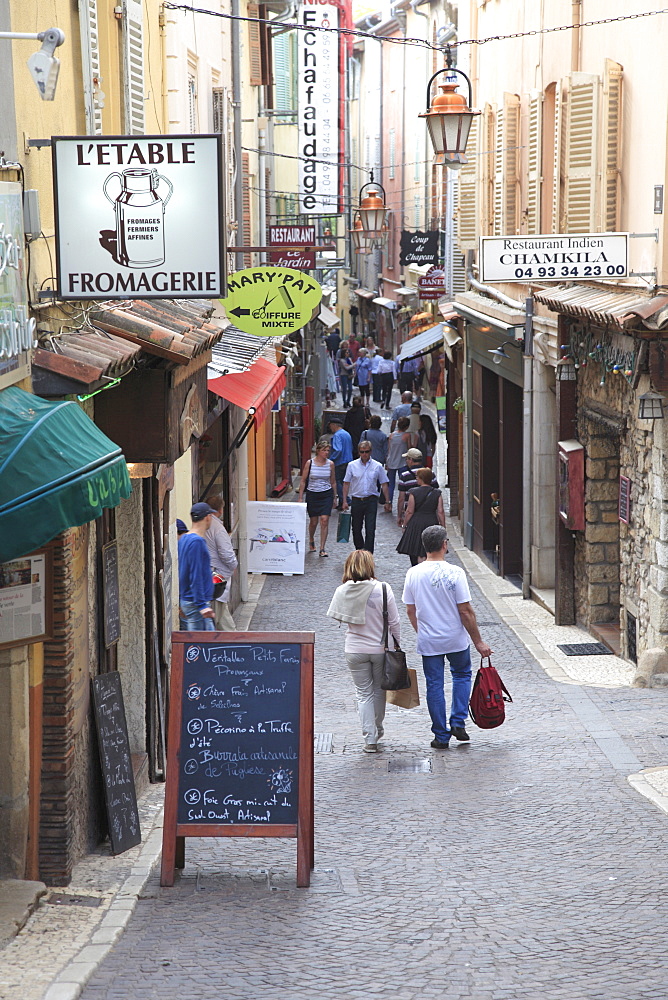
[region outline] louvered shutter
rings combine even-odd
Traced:
[[[562,82],[558,81],[555,88],[554,105],[553,140],[553,167],[552,192],[551,232],[557,234],[561,232],[562,179],[563,169],[562,141],[564,100]]]
[[[515,94],[505,94],[503,108],[498,109],[496,116],[494,168],[494,236],[515,235],[518,230],[518,188],[519,180],[518,167],[520,110],[519,99]]]
[[[618,232],[620,227],[620,185],[622,126],[622,81],[623,69],[620,64],[606,59],[602,106],[602,147],[601,211],[601,230],[605,232]]]
[[[224,88],[218,87],[212,87],[212,106],[213,114],[212,118],[213,124],[213,132],[223,134],[225,131],[225,92]]]
[[[479,161],[478,152],[480,129],[480,116],[475,116],[472,121],[467,147],[467,154],[468,162],[462,166],[458,173],[457,207],[455,211],[457,223],[457,230],[456,243],[460,251],[473,250],[477,249],[477,216],[476,193]]]
[[[291,33],[283,32],[274,37],[273,41],[274,91],[274,105],[277,110],[295,110],[295,105],[291,103]]]
[[[124,94],[124,126],[126,134],[144,134],[145,130],[143,27],[143,10],[141,0],[123,0],[123,72]]]
[[[249,154],[244,152],[242,156],[242,211],[241,244],[248,246],[253,245],[252,241],[251,222],[250,179],[250,163]],[[248,267],[252,266],[252,261],[251,254],[247,253],[244,256],[244,267]]]
[[[528,134],[528,168],[526,198],[526,233],[531,236],[541,232],[541,194],[542,172],[541,154],[542,144],[542,95],[535,91],[530,94],[529,107]]]
[[[460,188],[455,177],[448,177],[446,197],[446,204],[449,210],[448,217],[449,233],[446,228],[446,245],[449,264],[448,272],[449,278],[449,292],[451,296],[466,291],[466,276],[465,259],[459,233],[461,220],[459,209]]]
[[[259,4],[253,3],[249,3],[247,7],[248,17],[249,46],[250,80],[251,85],[259,86],[263,84],[262,49],[260,26],[258,19],[260,9]]]
[[[570,233],[588,233],[596,230],[597,188],[598,170],[597,144],[599,132],[598,110],[600,82],[598,76],[582,73],[572,73],[569,81],[566,126],[563,137],[564,142],[563,161],[565,166],[564,187],[564,231]]]
[[[481,222],[480,235],[488,236],[493,234],[494,228],[494,185],[495,163],[495,112],[491,105],[487,104],[484,109],[480,126],[481,130],[478,141],[479,163],[478,173],[481,180],[478,190],[480,202],[480,210]]]
[[[79,0],[78,7],[79,13],[85,117],[87,134],[102,134],[102,109],[104,105],[101,97],[100,84],[101,80],[98,29],[97,0]]]

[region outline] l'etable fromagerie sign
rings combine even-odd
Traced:
[[[600,233],[598,234],[546,235],[527,237],[514,236],[481,238],[481,282],[548,281],[615,279],[628,276],[628,233]]]
[[[191,298],[221,295],[223,250],[221,223],[223,216],[221,201],[222,149],[219,135],[171,135],[167,136],[83,137],[53,137],[53,149],[59,296],[64,299]]]

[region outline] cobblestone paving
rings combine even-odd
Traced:
[[[667,701],[662,692],[579,688],[550,681],[487,601],[473,593],[482,633],[495,649],[494,660],[514,698],[505,727],[487,734],[473,729],[471,746],[433,752],[426,707],[409,713],[389,707],[383,751],[376,756],[363,754],[352,689],[343,658],[343,631],[324,614],[349,548],[331,541],[329,560],[309,555],[304,577],[268,579],[252,624],[254,629],[316,629],[316,732],[333,732],[333,753],[316,755],[316,868],[311,889],[295,889],[295,845],[291,840],[187,840],[186,867],[173,889],[160,889],[156,871],[123,936],[83,990],[84,1000],[175,1000],[190,996],[210,1000],[348,1000],[389,997],[408,1000],[666,1000],[668,978],[664,925],[668,914],[664,845],[668,818],[627,784],[628,767],[601,751],[604,739],[620,732],[644,767],[666,763],[660,718]],[[378,572],[399,594],[408,561],[394,553],[398,532],[393,518],[379,514]],[[564,695],[583,697],[598,720],[588,728]],[[429,774],[388,769],[388,763],[426,761],[432,765]],[[411,660],[417,666],[408,620],[402,627]]]

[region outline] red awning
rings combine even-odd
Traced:
[[[230,374],[208,379],[208,389],[237,406],[248,411],[254,408],[256,426],[259,427],[266,418],[286,386],[285,367],[279,367],[260,356],[252,365],[248,371]]]

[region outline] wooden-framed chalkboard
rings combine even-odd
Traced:
[[[185,837],[291,837],[297,839],[297,886],[308,886],[314,862],[313,819],[313,664],[314,632],[177,632],[172,634],[172,664],[168,729],[167,770],[161,880],[162,886],[173,886],[175,869],[185,866]]]
[[[116,539],[102,547],[103,620],[104,638],[105,647],[108,648],[119,640],[121,635],[118,569],[118,553]]]
[[[120,674],[114,671],[95,677],[92,682],[95,716],[112,854],[117,855],[140,843],[141,835],[132,763],[130,752]]]

